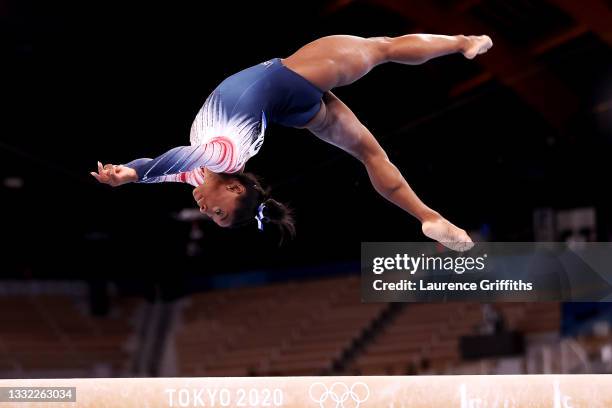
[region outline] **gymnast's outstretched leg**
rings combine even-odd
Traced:
[[[452,36],[424,34],[410,34],[398,37],[379,37],[365,38],[347,35],[337,35],[320,38],[304,46],[283,61],[286,66],[304,77],[324,91],[350,84],[362,77],[376,66],[388,62],[392,62],[410,65],[418,65],[426,62],[434,58],[456,53],[462,53],[466,58],[471,59],[478,55],[486,52],[492,45],[491,39],[487,36],[466,36],[462,35]]]
[[[364,165],[375,190],[385,198],[411,214],[421,221],[423,234],[455,250],[466,250],[474,246],[466,231],[455,226],[422,202],[414,192],[371,133],[345,104],[329,91],[335,87],[347,85],[359,79],[376,66],[386,62],[395,62],[407,64],[421,64],[433,58],[459,52],[470,58],[487,51],[493,44],[488,36],[445,36],[416,34],[393,38],[384,37],[366,38],[347,36],[335,36],[325,37],[308,44],[282,62],[287,66],[326,92],[319,112],[304,126],[321,139],[341,148],[361,161]]]

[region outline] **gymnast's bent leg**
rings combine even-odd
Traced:
[[[349,108],[337,97],[328,91],[324,96],[321,110],[307,126],[310,131],[318,137],[345,150],[364,164],[372,184],[376,191],[383,197],[414,216],[421,222],[423,233],[428,237],[441,243],[451,249],[464,252],[473,246],[472,241],[466,232],[452,224],[438,213],[423,203],[411,188],[395,165],[389,159],[387,155],[370,131],[363,125]]]

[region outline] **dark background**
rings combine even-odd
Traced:
[[[375,194],[360,163],[302,130],[270,126],[261,152],[248,162],[247,170],[259,174],[274,190],[276,198],[295,207],[298,239],[278,249],[274,232],[260,234],[254,226],[234,232],[203,223],[202,255],[189,258],[184,256],[190,225],[173,220],[171,214],[194,205],[188,184],[129,185],[114,189],[96,183],[88,174],[98,162],[123,163],[138,157],[153,157],[172,147],[188,144],[190,124],[207,96],[221,80],[239,70],[274,57],[286,57],[302,45],[323,35],[395,36],[413,32],[490,34],[496,46],[486,55],[471,62],[456,54],[418,66],[384,65],[351,86],[334,91],[372,131],[423,201],[466,230],[489,231],[492,241],[532,240],[532,210],[539,207],[568,208],[593,205],[598,211],[598,240],[610,240],[609,188],[612,111],[612,62],[610,24],[593,4],[589,13],[574,11],[569,1],[513,0],[399,2],[371,1],[257,3],[217,2],[40,2],[21,0],[0,3],[0,57],[2,73],[0,137],[0,179],[22,178],[23,188],[0,187],[3,277],[111,279],[184,282],[179,278],[248,269],[302,267],[358,260],[361,241],[421,241],[419,222]]]

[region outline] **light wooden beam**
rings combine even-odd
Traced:
[[[292,377],[126,378],[0,380],[0,398],[7,400],[12,395],[10,402],[0,402],[0,407],[100,408],[105,407],[139,408],[204,407],[259,407],[298,408],[337,407],[347,408],[398,407],[425,408],[454,407],[515,407],[550,408],[611,407],[612,403],[612,375],[465,375],[461,376],[380,376]],[[59,389],[29,392],[23,387],[71,387],[72,402],[43,402],[41,396],[58,397],[67,393]],[[19,397],[34,397],[28,401],[19,402]]]

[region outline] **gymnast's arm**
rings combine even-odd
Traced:
[[[188,183],[195,186],[202,184],[203,180],[201,168],[206,167],[215,172],[223,172],[230,173],[236,171],[235,149],[232,142],[225,138],[216,138],[205,144],[196,146],[183,146],[174,148],[163,154],[153,159],[147,158],[136,159],[124,165],[116,165],[108,164],[104,166],[98,161],[98,172],[90,172],[101,183],[117,186],[132,182],[139,183],[179,182]]]

